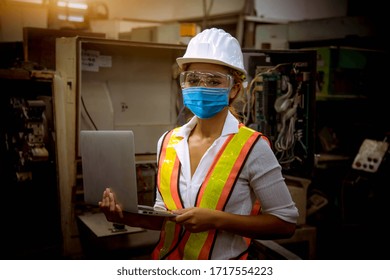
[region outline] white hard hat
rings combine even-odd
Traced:
[[[180,68],[183,68],[183,65],[189,63],[200,62],[217,64],[227,66],[237,70],[246,76],[247,73],[244,67],[242,50],[239,43],[236,38],[235,38],[228,33],[221,29],[211,28],[212,29],[207,29],[198,34],[190,40],[185,53],[183,57],[177,58],[176,60]]]

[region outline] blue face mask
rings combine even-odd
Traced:
[[[228,106],[229,102],[229,88],[219,88],[197,87],[190,87],[182,90],[183,96],[183,102],[186,107],[195,115],[199,118],[204,119],[210,118],[214,116],[221,111],[224,107]]]

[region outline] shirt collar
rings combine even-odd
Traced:
[[[239,121],[232,115],[233,114],[229,111],[225,120],[224,126],[222,131],[221,136],[225,136],[230,134],[234,134],[238,132],[238,129]],[[184,138],[188,138],[192,130],[195,126],[197,123],[197,117],[195,116],[193,117],[192,117],[190,121],[189,121],[181,127],[177,133],[177,136],[180,136]]]

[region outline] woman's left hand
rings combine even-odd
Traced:
[[[187,230],[194,233],[211,230],[216,228],[216,223],[218,219],[218,213],[222,212],[205,208],[191,207],[193,208],[189,208],[181,209],[173,211],[174,213],[178,214],[173,220],[177,223],[183,225],[185,228]]]

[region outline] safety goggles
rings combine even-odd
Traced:
[[[182,88],[196,87],[201,86],[212,88],[228,88],[230,89],[233,85],[233,78],[231,75],[218,72],[205,72],[189,71],[185,71],[180,74],[180,84]]]

